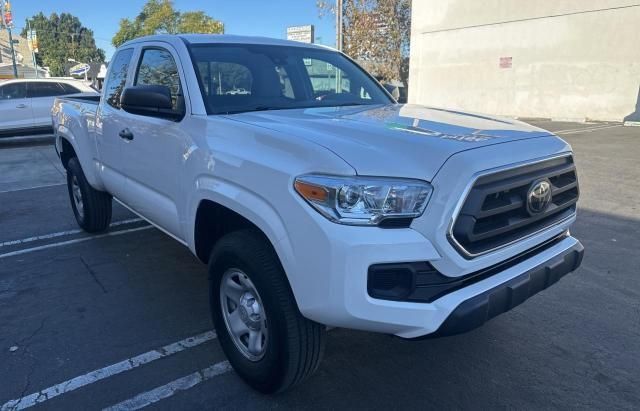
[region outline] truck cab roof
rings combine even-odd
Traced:
[[[169,43],[175,45],[180,42],[190,44],[252,44],[278,46],[287,46],[307,48],[313,48],[327,50],[335,50],[328,46],[305,43],[294,41],[257,36],[247,36],[220,34],[184,34],[172,35],[164,34],[162,35],[154,35],[137,38],[124,43],[121,47],[137,44],[143,42],[159,41]]]

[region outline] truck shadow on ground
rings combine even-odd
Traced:
[[[469,333],[446,338],[420,341],[406,341],[393,337],[369,333],[337,329],[329,332],[326,356],[317,374],[300,387],[276,397],[262,397],[238,383],[219,395],[220,403],[244,398],[239,405],[249,406],[257,401],[272,407],[322,409],[417,409],[487,409],[504,406],[524,409],[574,406],[591,408],[630,407],[640,402],[640,396],[635,388],[640,382],[637,370],[640,366],[640,330],[638,326],[638,299],[640,288],[636,275],[640,260],[634,249],[640,237],[640,221],[588,210],[580,209],[579,219],[572,232],[585,244],[586,254],[582,267],[552,287],[533,297],[520,306]]]

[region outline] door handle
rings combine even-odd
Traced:
[[[19,109],[23,108],[27,108],[27,105],[25,104],[19,104],[15,107],[17,108],[21,108]]]
[[[119,136],[123,139],[130,141],[134,139],[134,135],[127,127],[119,132]]]

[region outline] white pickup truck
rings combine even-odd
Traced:
[[[71,205],[80,226],[91,233],[109,228],[112,197],[187,247],[209,267],[211,311],[221,346],[238,374],[260,392],[282,391],[303,380],[317,368],[323,353],[327,326],[386,333],[409,339],[451,335],[468,331],[525,301],[580,266],[584,248],[568,231],[575,219],[579,188],[571,147],[553,134],[517,121],[424,106],[397,104],[379,83],[346,56],[326,47],[272,39],[230,36],[185,35],[144,37],[120,46],[110,64],[102,97],[58,98],[52,112],[58,153],[67,171]]]

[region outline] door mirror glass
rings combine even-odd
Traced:
[[[123,110],[133,114],[149,116],[172,119],[174,120],[182,117],[184,113],[180,113],[173,109],[171,91],[168,86],[154,85],[140,85],[125,88],[121,96],[120,105]]]

